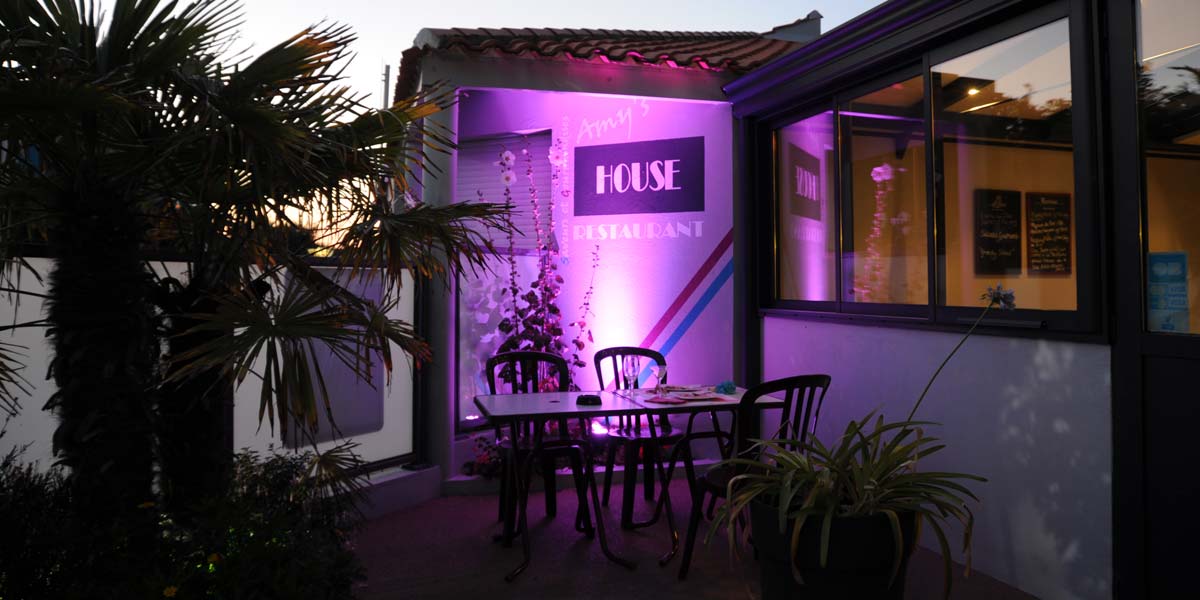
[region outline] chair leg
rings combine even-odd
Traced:
[[[621,513],[621,528],[626,529],[633,529],[634,498],[637,485],[637,475],[639,460],[637,454],[638,444],[625,444],[625,464]]]
[[[692,504],[687,531],[684,543],[684,549],[681,560],[681,564],[678,577],[681,581],[686,578],[689,568],[694,546],[696,536],[703,511],[703,492],[697,492],[693,494]]]
[[[509,483],[509,462],[507,457],[501,459],[500,484],[498,510],[498,521],[504,521],[506,504],[509,491],[508,489]]]
[[[618,448],[617,445],[609,441],[607,444],[603,492],[603,500],[602,505],[606,507],[609,505],[609,500],[613,474],[615,466],[615,462]]]
[[[551,518],[556,516],[557,510],[557,493],[555,465],[555,460],[553,455],[544,452],[541,458],[541,463],[545,496],[546,516]]]
[[[653,501],[655,497],[654,493],[655,485],[655,470],[654,466],[657,460],[657,447],[653,444],[648,444],[643,446],[643,459],[644,499],[647,501]]]

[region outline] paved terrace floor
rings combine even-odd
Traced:
[[[698,541],[688,579],[677,580],[678,556],[665,568],[658,567],[657,558],[670,546],[665,524],[634,531],[618,530],[620,486],[614,486],[612,500],[604,516],[612,549],[639,564],[631,572],[604,559],[597,540],[589,540],[574,531],[572,523],[576,502],[573,490],[561,490],[558,495],[558,517],[546,520],[543,496],[538,492],[531,494],[529,508],[533,549],[532,565],[514,582],[506,583],[503,576],[521,561],[520,544],[507,549],[490,540],[498,531],[496,496],[448,496],[370,521],[357,538],[357,549],[368,570],[368,579],[356,592],[363,600],[514,599],[562,599],[743,600],[758,597],[757,565],[748,553],[731,565],[726,541],[718,535],[708,546]],[[906,600],[942,600],[940,557],[920,549],[908,568]],[[960,569],[956,569],[952,598],[966,600],[1027,600],[1032,598],[978,572],[963,580]],[[684,482],[675,480],[671,490],[678,523],[684,524],[690,504]],[[647,518],[653,506],[643,501],[638,489],[639,518]],[[701,523],[701,535],[706,531],[709,523]]]

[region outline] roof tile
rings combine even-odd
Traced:
[[[594,29],[507,28],[424,29],[420,38],[428,42],[404,52],[397,84],[397,98],[415,93],[419,76],[421,59],[426,52],[437,50],[450,50],[469,54],[578,59],[639,65],[643,64],[664,65],[715,71],[726,70],[738,73],[744,73],[800,47],[801,43],[769,38],[754,32],[678,32]]]

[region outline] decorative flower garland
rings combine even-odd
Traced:
[[[886,221],[887,201],[888,196],[893,190],[894,171],[890,164],[884,163],[871,170],[871,177],[876,187],[874,197],[875,205],[871,230],[866,241],[867,245],[863,267],[864,274],[862,278],[855,277],[855,300],[860,302],[885,301],[883,297],[874,297],[882,290],[883,269],[881,253],[879,246],[882,239],[882,229]]]

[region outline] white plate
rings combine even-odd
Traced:
[[[711,391],[711,387],[697,384],[690,385],[668,385],[662,386],[664,391],[670,393],[681,392],[692,392]]]

